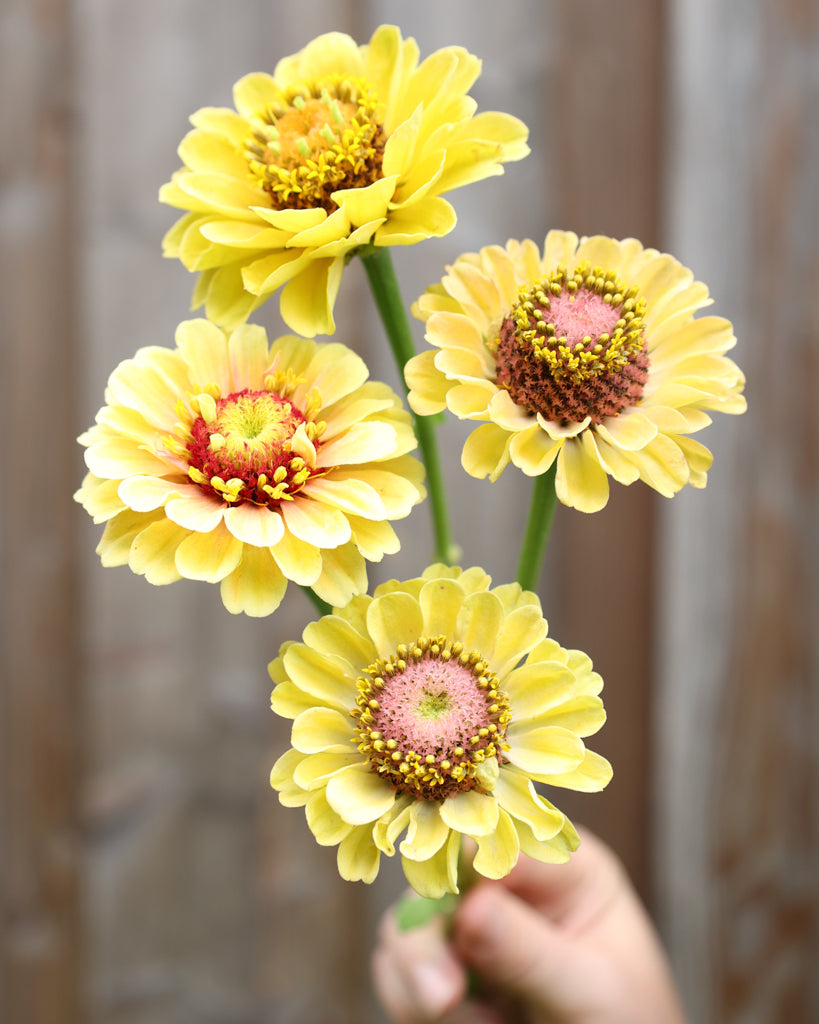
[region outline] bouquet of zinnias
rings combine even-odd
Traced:
[[[665,496],[705,484],[712,455],[691,436],[709,424],[711,411],[743,412],[743,374],[725,354],[736,342],[728,320],[696,314],[710,302],[706,287],[672,257],[638,243],[551,230],[543,243],[510,241],[460,256],[413,306],[431,346],[417,355],[390,259],[390,248],[444,235],[455,227],[455,213],[445,195],[527,155],[527,128],[510,114],[477,111],[469,91],[481,71],[478,59],[459,47],[447,47],[420,61],[416,42],[383,25],[363,47],[338,32],[321,36],[267,73],[248,74],[234,86],[234,107],[199,109],[178,149],[183,166],[161,190],[162,201],[185,212],[165,236],[165,251],[198,275],[192,300],[207,316],[178,325],[175,347],[145,347],[113,371],[97,421],[82,437],[89,472],[76,497],[105,529],[98,550],[104,566],[126,565],[156,585],[184,578],[219,584],[227,611],[267,617],[280,605],[290,582],[306,589],[320,616],[270,664],[273,711],[292,720],[292,748],[277,759],[270,780],[285,805],[302,807],[318,843],[336,846],[343,878],[372,882],[382,856],[400,852],[409,885],[427,899],[455,893],[470,870],[494,879],[509,873],[521,852],[543,861],[566,861],[580,840],[571,823],[549,798],[552,786],[595,792],[608,784],[612,768],[583,742],[603,725],[602,682],[587,656],[550,638],[535,587],[556,502],[590,513],[605,507],[611,480],[626,486],[640,480]],[[446,412],[475,423],[461,454],[466,473],[495,482],[510,463],[532,478],[532,503],[516,576],[496,586],[481,568],[457,568],[431,416]],[[333,308],[346,263],[360,256],[407,390],[410,413],[388,385],[370,380],[366,364],[349,346],[312,338],[335,331]],[[433,516],[436,551],[413,579],[385,583],[367,594],[367,564],[399,550],[393,525],[428,496]],[[291,334],[272,341],[247,318],[275,294]]]

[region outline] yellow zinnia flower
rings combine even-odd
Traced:
[[[278,61],[273,75],[253,72],[234,85],[235,109],[203,108],[190,118],[195,128],[183,139],[178,152],[185,166],[160,191],[162,202],[188,211],[164,238],[165,255],[179,257],[190,271],[202,271],[194,293],[194,307],[204,302],[209,318],[225,327],[235,326],[282,285],[281,314],[290,328],[306,336],[334,331],[332,311],[345,263],[359,246],[405,245],[450,232],[456,215],[442,193],[503,171],[501,164],[527,155],[527,128],[516,118],[492,111],[475,115],[476,102],[467,94],[480,73],[480,61],[461,47],[442,48],[418,65],[418,45],[392,25],[377,28],[368,45],[359,46],[347,35],[335,32],[319,36],[298,53]]]
[[[488,247],[459,257],[440,283],[428,289],[413,309],[426,323],[426,339],[435,347],[409,360],[406,369],[410,406],[423,416],[448,409],[460,418],[484,422],[467,438],[461,460],[470,475],[495,481],[510,461],[530,477],[542,474],[557,460],[555,485],[560,502],[587,512],[599,511],[607,502],[610,476],[624,485],[641,479],[666,497],[688,484],[703,488],[713,456],[703,445],[687,436],[710,424],[709,410],[741,414],[745,409],[743,374],[725,354],[736,342],[730,321],[714,316],[695,318],[693,313],[710,303],[707,287],[675,259],[630,239],[620,241],[600,236],[579,239],[572,232],[552,231],[547,235],[542,256],[532,240]]]
[[[457,864],[462,835],[472,837],[478,845],[473,867],[486,877],[499,878],[511,871],[521,851],[541,861],[565,861],[579,841],[572,824],[533,786],[535,782],[587,791],[601,790],[612,776],[608,761],[585,748],[582,737],[595,733],[605,721],[600,678],[584,653],[566,650],[548,636],[538,597],[515,584],[494,587],[485,571],[433,565],[419,579],[387,583],[305,628],[302,643],[285,644],[271,666],[273,710],[293,721],[292,746],[274,765],[270,781],[286,806],[305,806],[308,824],[320,845],[338,845],[338,868],[344,879],[373,881],[382,853],[393,856],[398,838],[406,877],[417,893],[431,898],[458,891]]]
[[[290,335],[269,344],[264,329],[243,324],[229,336],[205,319],[180,324],[174,349],[146,347],[113,371],[96,424],[79,438],[90,471],[76,497],[97,522],[107,523],[98,551],[105,566],[126,564],[156,585],[184,578],[218,582],[226,609],[260,616],[272,613],[282,600],[289,580],[312,589],[325,601],[342,604],[367,587],[365,560],[377,560],[401,547],[389,521],[404,518],[423,496],[423,467],[409,452],[416,447],[408,413],[388,385],[370,381],[362,358],[341,344],[321,344]]]

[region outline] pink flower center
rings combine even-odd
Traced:
[[[594,424],[639,402],[648,376],[648,358],[643,335],[645,306],[635,288],[624,285],[613,273],[581,263],[571,274],[562,266],[556,272],[520,290],[519,302],[502,322],[496,344],[496,384],[507,389],[516,404],[551,421],[565,424],[581,422],[589,416]]]
[[[509,716],[508,698],[497,688],[497,681],[478,652],[465,652],[462,645],[440,637],[421,638],[411,645],[399,645],[395,656],[370,666],[359,683],[359,695],[353,716],[359,719],[359,750],[367,755],[372,767],[400,791],[410,793],[421,799],[444,799],[455,792],[481,788],[487,777],[485,767],[489,759],[500,757]]]

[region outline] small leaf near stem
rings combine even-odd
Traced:
[[[359,251],[375,302],[392,349],[403,387],[407,391],[404,373],[406,362],[416,353],[408,319],[388,248],[371,246]],[[427,483],[435,540],[435,560],[452,565],[459,556],[459,549],[452,536],[442,470],[432,417],[422,417],[412,413],[414,428],[427,475]]]
[[[545,473],[534,478],[532,496],[529,515],[521,548],[518,566],[517,581],[525,590],[536,591],[543,560],[547,546],[557,501],[555,486],[555,479],[557,464],[556,460]]]

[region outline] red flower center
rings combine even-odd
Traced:
[[[320,425],[310,421],[303,412],[275,391],[255,391],[246,389],[215,401],[215,408],[197,416],[190,429],[190,438],[186,447],[190,477],[205,490],[232,504],[245,501],[276,508],[302,487],[312,474]]]

